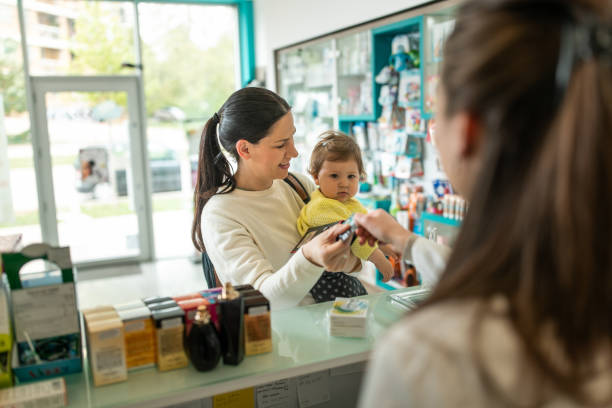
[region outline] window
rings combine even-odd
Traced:
[[[41,58],[46,59],[58,60],[60,56],[60,51],[56,49],[48,48],[41,48]]]
[[[42,12],[38,12],[37,15],[37,19],[39,24],[47,25],[52,26],[59,27],[59,20],[57,16]]]

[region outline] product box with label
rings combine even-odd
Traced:
[[[44,379],[82,371],[81,340],[80,326],[76,304],[75,277],[68,247],[52,247],[46,244],[35,244],[25,247],[20,253],[2,253],[3,267],[10,285],[10,300],[16,344],[13,348],[12,364],[15,377],[21,382]],[[32,260],[44,260],[46,265],[51,264],[60,271],[31,274],[21,274],[22,267]]]
[[[116,311],[110,311],[100,308],[99,310],[91,309],[83,312],[87,331],[87,339],[89,358],[93,379],[96,386],[104,385],[123,381],[127,379],[127,369],[125,351],[125,341],[124,337],[123,324]]]
[[[67,406],[67,398],[66,385],[63,377],[48,380],[30,384],[18,386],[2,390],[0,390],[0,407],[21,408],[58,408]]]
[[[195,292],[193,293],[177,296],[173,296],[172,299],[176,301],[178,303],[185,300],[194,299],[200,299],[203,297],[202,296],[199,292]]]
[[[156,360],[155,329],[151,316],[151,311],[142,303],[141,307],[119,310],[118,312],[124,327],[127,362],[127,370],[145,367],[154,365]]]
[[[339,298],[338,296],[335,300],[329,313],[329,332],[331,336],[352,337],[365,337],[367,332],[368,301],[364,299],[348,298]]]
[[[244,297],[244,328],[245,354],[246,356],[272,352],[272,336],[269,301],[258,290],[254,290],[240,292]]]
[[[188,365],[188,359],[184,350],[183,332],[184,328],[184,312],[180,307],[176,306],[165,309],[160,309],[152,311],[152,316],[156,329],[157,359],[157,364],[160,371],[170,370],[184,367]]]
[[[12,337],[10,321],[10,315],[9,311],[6,287],[3,282],[0,282],[0,388],[12,386],[11,354],[12,346]]]

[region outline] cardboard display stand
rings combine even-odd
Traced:
[[[35,244],[25,247],[20,253],[2,253],[3,266],[11,289],[10,298],[16,343],[13,352],[12,366],[15,377],[21,382],[43,379],[82,371],[81,338],[80,325],[78,316],[73,268],[68,247],[52,247],[46,244]],[[61,279],[50,272],[44,272],[26,280],[20,273],[24,265],[33,260],[47,260],[57,266],[61,272]]]

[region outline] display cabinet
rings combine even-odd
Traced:
[[[424,16],[424,26],[423,69],[423,100],[422,109],[423,117],[428,119],[434,116],[436,95],[439,79],[443,48],[444,43],[454,28],[454,20],[455,8],[449,8]]]
[[[363,121],[374,120],[374,103],[372,95],[371,37],[370,30],[365,30],[336,38],[338,105],[339,122],[354,121]]]
[[[276,51],[277,65],[277,89],[293,106],[297,129],[296,142],[300,155],[292,170],[306,171],[311,150],[322,132],[332,127],[352,136],[361,148],[367,177],[361,185],[357,199],[369,209],[384,208],[416,232],[429,236],[429,232],[435,231],[439,240],[451,246],[459,229],[460,221],[433,214],[445,196],[453,192],[435,193],[436,182],[447,182],[435,148],[431,142],[435,129],[434,117],[436,90],[439,80],[443,45],[454,26],[454,16],[459,0],[447,0],[341,31],[318,39]],[[377,279],[376,283],[387,289],[402,286],[399,282],[384,283]],[[310,74],[317,80],[308,80]]]
[[[294,49],[278,54],[279,92],[292,107],[296,129],[295,140],[296,148],[301,154],[293,163],[292,170],[299,172],[306,172],[310,152],[315,143],[317,138],[323,131],[333,128],[337,114],[334,104],[335,86],[335,52],[333,40],[327,40]]]

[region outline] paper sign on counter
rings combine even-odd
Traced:
[[[298,395],[300,408],[305,408],[326,402],[330,400],[330,393],[329,370],[298,377]]]
[[[254,391],[254,387],[243,389],[213,396],[213,408],[255,408]]]
[[[258,386],[256,390],[257,396],[257,408],[278,408],[291,406],[291,407],[295,406],[295,388],[291,394],[290,379],[285,379]]]

